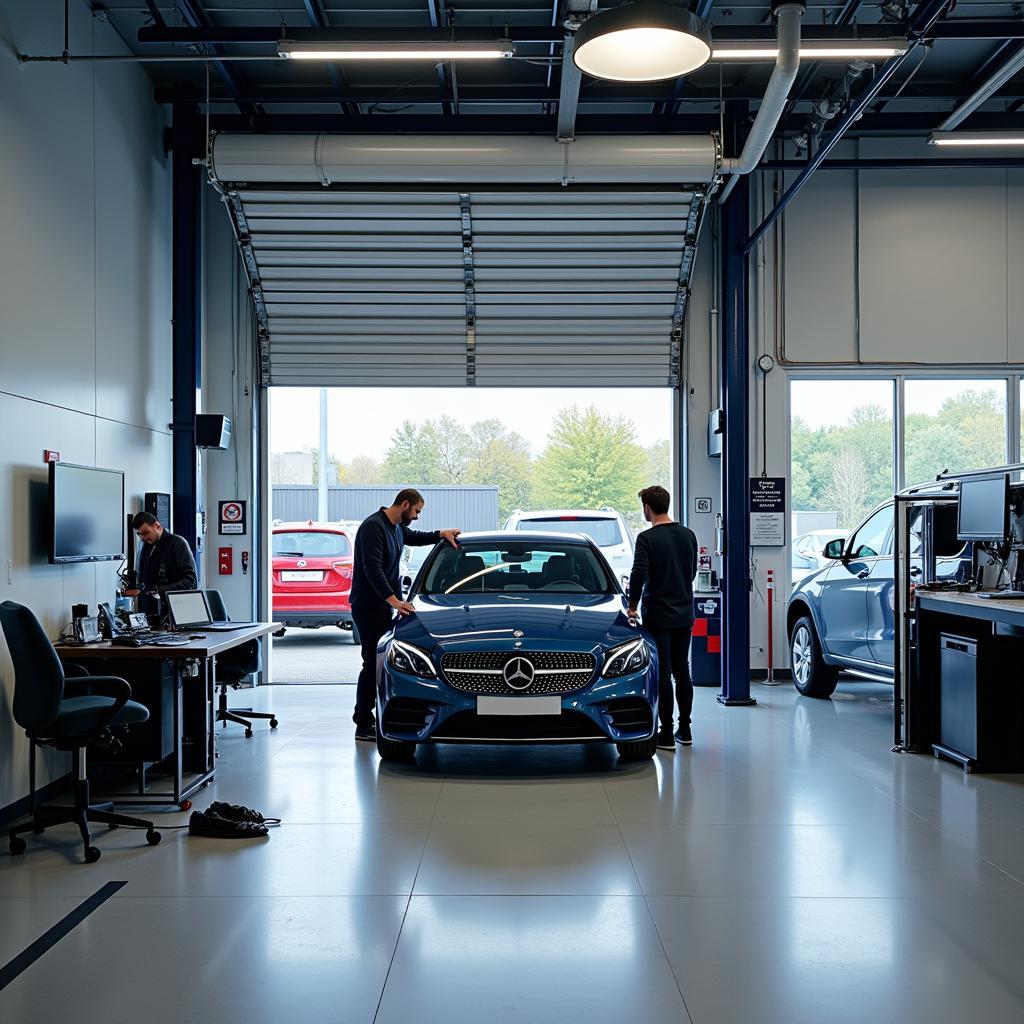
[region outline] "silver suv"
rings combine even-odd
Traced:
[[[505,524],[505,530],[530,530],[571,534],[579,533],[590,537],[598,547],[625,588],[627,584],[633,561],[634,545],[633,535],[620,514],[612,508],[606,506],[596,510],[545,510],[529,511],[515,510]]]

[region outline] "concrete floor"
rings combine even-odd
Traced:
[[[721,708],[710,689],[696,692],[693,747],[621,769],[606,748],[429,748],[414,767],[383,766],[371,745],[353,743],[348,704],[334,687],[266,687],[246,695],[281,718],[276,733],[259,724],[248,742],[235,727],[222,733],[216,782],[197,803],[226,798],[285,818],[267,839],[239,842],[192,838],[165,828],[185,815],[160,815],[165,840],[153,849],[128,830],[100,834],[101,862],[84,866],[73,828],[30,839],[27,855],[0,859],[0,964],[16,954],[106,882],[128,883],[0,993],[0,1019],[107,1024],[146,1022],[491,1022],[765,1024],[1012,1022],[1024,1021],[1024,977],[1019,969],[1024,923],[1024,778],[971,775],[930,758],[891,754],[891,690],[851,683],[828,702],[798,698],[790,687],[755,686],[756,709]]]
[[[330,626],[310,630],[289,628],[284,637],[273,639],[272,682],[283,684],[332,684],[354,685],[361,666],[360,648],[352,643],[352,633]]]

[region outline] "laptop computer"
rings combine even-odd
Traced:
[[[168,591],[164,596],[167,603],[172,624],[175,629],[204,631],[208,632],[229,631],[262,625],[258,622],[226,620],[213,621],[205,593],[201,589],[192,591]]]

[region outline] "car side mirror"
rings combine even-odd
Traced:
[[[833,560],[842,559],[846,542],[841,538],[830,541],[826,545],[823,552],[823,557]]]
[[[401,576],[401,587],[403,599],[407,598],[412,586],[413,581],[411,576],[407,575]]]

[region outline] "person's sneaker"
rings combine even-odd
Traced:
[[[657,748],[664,750],[674,750],[675,745],[671,731],[666,729],[659,730],[657,741]]]
[[[267,825],[251,821],[237,821],[224,818],[208,810],[204,812],[194,811],[189,818],[189,834],[197,836],[227,838],[256,838],[268,835]]]
[[[376,729],[374,721],[370,723],[356,727],[355,738],[358,741],[376,742]]]
[[[689,723],[681,723],[678,728],[675,734],[675,741],[681,745],[687,746],[692,745],[692,738],[691,727]]]

